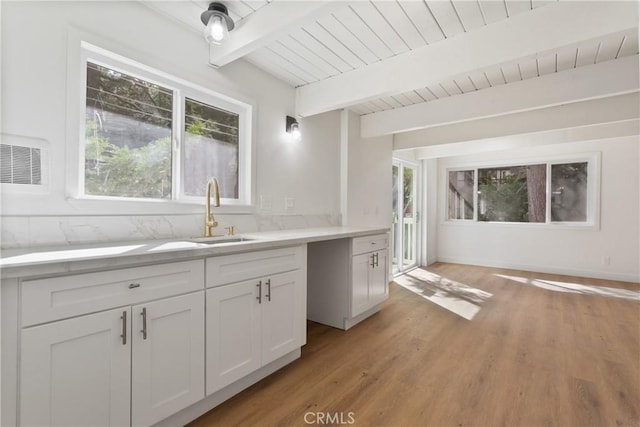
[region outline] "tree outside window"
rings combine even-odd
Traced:
[[[464,219],[485,222],[533,223],[581,223],[585,225],[593,225],[597,220],[594,202],[597,198],[593,193],[595,189],[589,179],[597,181],[597,177],[590,177],[588,173],[598,170],[591,164],[598,161],[598,154],[589,155],[590,160],[561,163],[551,162],[529,165],[518,165],[459,170],[451,170],[447,172],[448,189],[447,196],[447,220]],[[474,205],[474,188],[477,191]]]
[[[239,131],[240,115],[182,95],[180,90],[169,88],[123,72],[87,61],[87,84],[86,89],[84,191],[86,195],[152,199],[177,199],[182,195],[203,197],[207,180],[214,176],[218,178],[222,198],[239,199],[239,168],[240,156]],[[176,181],[173,154],[173,139],[181,139],[184,134],[184,149],[177,153],[177,160],[182,170],[182,188],[173,188]],[[183,116],[176,116],[174,108],[176,98],[182,105]]]
[[[545,222],[546,212],[546,164],[538,165],[516,166],[498,168],[478,169],[478,221],[507,222]]]

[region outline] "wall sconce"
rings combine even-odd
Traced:
[[[227,7],[223,4],[219,2],[212,2],[206,11],[201,14],[201,20],[206,27],[204,31],[204,36],[206,41],[211,44],[220,45],[228,35],[228,32],[234,29],[235,24],[231,17],[229,17]]]
[[[291,135],[291,139],[296,142],[299,142],[301,139],[301,133],[300,129],[299,124],[295,118],[290,116],[286,116],[286,132]]]

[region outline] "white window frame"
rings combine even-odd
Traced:
[[[518,159],[495,162],[469,162],[462,164],[453,164],[443,168],[441,192],[443,198],[443,208],[441,212],[444,224],[460,224],[486,226],[546,227],[563,228],[574,228],[599,230],[600,223],[600,182],[601,152],[596,152],[561,155],[538,158]],[[485,221],[478,221],[478,169],[535,165],[536,164],[546,164],[546,214],[545,223]],[[558,164],[576,163],[587,162],[587,221],[551,221],[551,166]],[[448,180],[450,171],[474,170],[474,176],[473,219],[448,219]]]
[[[471,223],[477,221],[477,208],[476,210],[477,202],[477,168],[473,167],[452,167],[445,170],[444,183],[445,188],[444,195],[444,214],[443,218],[448,222],[460,222]],[[474,171],[473,190],[473,217],[469,219],[461,218],[448,218],[448,204],[449,192],[448,188],[449,178],[449,172],[459,172],[462,171]]]
[[[86,42],[80,40],[79,53],[79,66],[77,78],[73,82],[78,92],[76,97],[71,94],[69,102],[79,98],[79,106],[76,110],[77,114],[68,124],[70,130],[77,135],[76,152],[68,157],[73,170],[68,174],[67,195],[70,203],[81,208],[99,206],[109,202],[109,212],[118,211],[125,213],[144,213],[149,211],[158,212],[158,205],[162,206],[161,212],[167,214],[193,212],[189,205],[204,205],[204,197],[185,196],[183,187],[184,123],[185,98],[189,98],[237,114],[239,118],[238,159],[238,199],[221,198],[221,206],[217,211],[227,213],[249,213],[254,210],[252,192],[253,187],[252,144],[253,105],[243,102],[158,70]],[[173,94],[172,133],[172,196],[170,200],[88,195],[84,193],[85,154],[86,69],[88,61],[144,80],[171,90]]]

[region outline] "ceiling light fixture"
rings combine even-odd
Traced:
[[[295,118],[290,116],[286,116],[286,132],[291,135],[292,140],[298,143],[301,139],[301,133],[300,129],[299,124]]]
[[[220,45],[228,35],[228,32],[234,29],[235,24],[231,17],[229,17],[227,7],[223,4],[219,2],[212,2],[206,11],[201,14],[201,20],[206,27],[204,31],[204,37],[209,44]]]

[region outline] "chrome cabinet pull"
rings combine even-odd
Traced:
[[[267,291],[268,293],[266,295],[268,301],[270,302],[271,300],[271,281],[269,278],[266,282],[267,287]]]
[[[123,322],[122,323],[122,333],[120,336],[122,339],[122,344],[126,346],[127,338],[127,311],[123,311],[122,314],[121,318]]]
[[[374,267],[375,267],[375,255],[373,254],[371,254],[371,265],[369,266]]]
[[[140,287],[140,283],[130,283],[128,287],[130,289],[132,289]]]
[[[261,279],[257,285],[256,285],[258,288],[258,295],[256,298],[261,305],[262,301],[262,282]]]
[[[141,331],[143,335],[143,339],[146,340],[147,338],[147,315],[146,308],[147,307],[143,308],[141,313],[143,324],[143,328]]]

